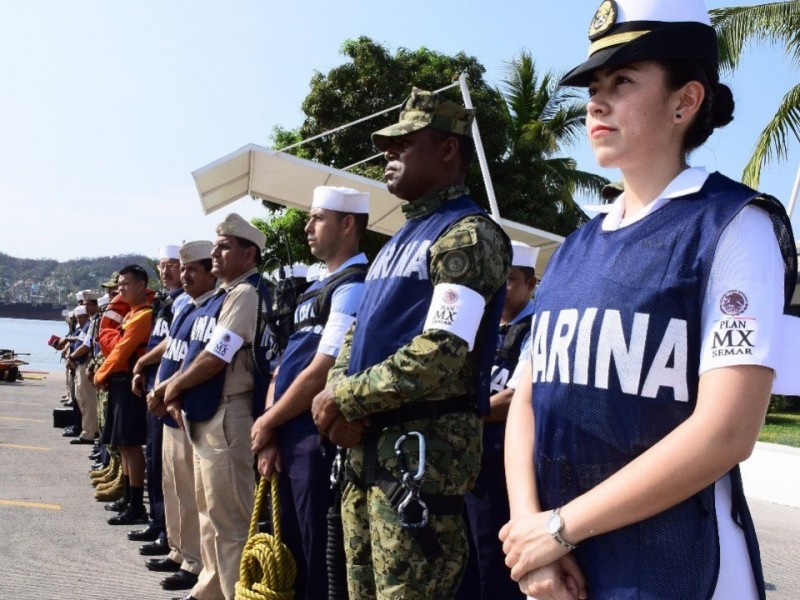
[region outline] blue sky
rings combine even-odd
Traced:
[[[121,0],[107,1],[7,0],[0,8],[0,72],[3,76],[0,112],[0,251],[17,257],[65,259],[133,252],[153,255],[160,244],[212,237],[214,226],[228,209],[204,217],[190,172],[248,143],[268,144],[273,126],[297,127],[302,121],[301,105],[315,71],[325,72],[344,61],[339,52],[343,40],[365,34],[393,49],[425,47],[448,54],[463,51],[478,58],[487,69],[486,79],[498,85],[506,62],[525,48],[533,54],[539,68],[561,71],[582,61],[587,49],[586,29],[598,1],[568,0],[554,2],[510,0],[426,3],[423,10],[390,3],[247,0]],[[777,46],[750,50],[734,79],[727,77],[737,101],[736,119],[694,154],[691,162],[739,178],[757,136],[799,74]],[[767,167],[760,188],[787,202],[800,158],[800,144],[792,143],[789,163]],[[597,169],[586,142],[567,151],[578,159],[580,168],[616,178],[616,173]],[[248,217],[264,214],[257,203],[245,198],[229,207]],[[708,1],[709,8],[728,4]]]

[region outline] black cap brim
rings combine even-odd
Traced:
[[[562,86],[588,87],[592,80],[594,71],[600,68],[607,68],[640,61],[678,59],[696,59],[716,66],[718,62],[716,32],[711,26],[695,22],[677,22],[649,32],[627,43],[599,50],[593,54],[583,63],[574,68],[565,75],[558,84]]]

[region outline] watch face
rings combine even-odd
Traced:
[[[548,532],[552,535],[558,534],[561,529],[561,520],[560,515],[556,514],[552,514],[549,518],[547,524],[547,528]]]

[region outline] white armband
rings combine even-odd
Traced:
[[[435,286],[431,303],[423,330],[443,330],[453,334],[466,342],[470,351],[473,349],[476,335],[481,322],[486,303],[482,295],[468,287],[449,283],[443,283]]]
[[[324,328],[318,347],[318,352],[337,358],[344,340],[345,336],[355,320],[354,316],[339,312],[331,312]]]
[[[216,326],[213,331],[212,335],[205,348],[205,350],[221,359],[227,363],[231,362],[235,354],[244,344],[244,339],[236,333],[220,326]]]

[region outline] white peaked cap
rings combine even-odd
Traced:
[[[96,291],[87,289],[80,292],[84,301],[96,300],[99,298],[100,294]]]
[[[84,306],[80,305],[74,308],[72,312],[74,317],[85,316],[88,314],[86,309]]]
[[[696,59],[702,62],[705,68],[717,69],[718,59],[717,37],[703,0],[603,0],[591,20],[588,31],[589,46],[588,59],[568,72],[561,80],[560,85],[586,87],[591,83],[594,71],[642,61],[658,61],[676,59]]]
[[[110,301],[110,298],[108,294],[105,294],[99,298],[98,301],[98,305],[102,307],[108,305]]]
[[[84,296],[83,291],[80,291],[75,294],[76,298],[78,301],[82,301],[84,300]]]
[[[703,0],[616,0],[617,10],[617,23],[622,23],[634,21],[690,22],[696,22],[711,25],[707,9]]]
[[[307,281],[311,282],[323,279],[327,274],[327,266],[323,263],[315,263],[309,267],[306,276]]]
[[[301,263],[295,263],[290,266],[287,265],[283,267],[283,274],[284,278],[294,277],[295,278],[306,278],[309,269],[308,265]],[[276,281],[280,279],[280,274],[279,269],[275,269],[271,274],[271,278]]]
[[[335,211],[348,213],[365,214],[369,214],[369,193],[363,193],[351,188],[326,186],[317,186],[314,191],[311,208],[322,208]]]
[[[158,253],[158,260],[171,259],[180,259],[179,252],[180,246],[176,245],[164,245],[159,248]]]
[[[512,262],[512,266],[519,267],[535,268],[540,248],[530,246],[521,242],[515,241],[511,241],[513,255]]]
[[[213,242],[205,240],[189,241],[179,248],[179,257],[182,264],[185,264],[211,258],[211,253],[214,246]]]

